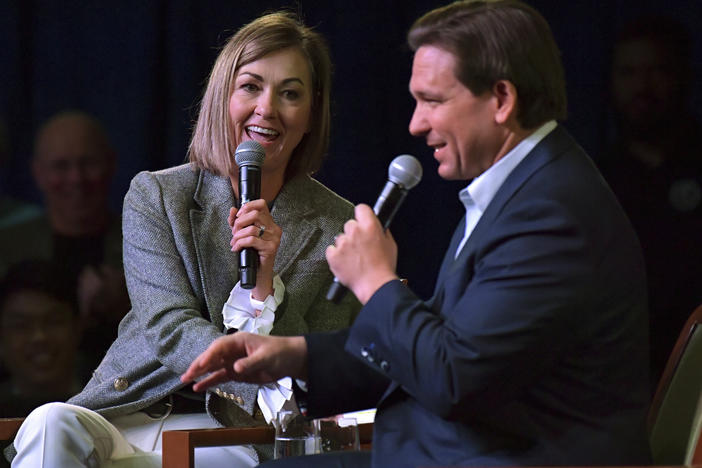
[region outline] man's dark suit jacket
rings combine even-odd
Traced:
[[[341,333],[306,336],[309,352],[308,407],[310,417],[377,405],[372,456],[373,467],[504,465],[624,465],[650,462],[645,425],[649,393],[647,375],[647,306],[644,268],[638,241],[619,204],[587,156],[562,127],[555,128],[523,159],[496,193],[457,259],[453,257],[464,230],[464,220],[457,228],[442,265],[432,300],[425,304],[397,280],[386,284],[369,299],[351,329]]]

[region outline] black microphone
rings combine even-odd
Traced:
[[[378,218],[384,230],[388,228],[392,220],[406,196],[409,190],[418,184],[422,177],[422,167],[418,160],[413,156],[406,154],[395,157],[388,168],[388,179],[373,208],[374,212]],[[326,298],[334,303],[338,303],[346,292],[346,288],[335,278],[327,293]]]
[[[265,156],[265,151],[261,144],[252,140],[243,142],[239,144],[235,151],[235,159],[236,163],[239,167],[238,183],[239,187],[239,209],[246,203],[260,198],[261,188],[261,169]],[[255,288],[258,259],[258,254],[256,250],[252,248],[244,248],[239,253],[239,274],[241,287],[245,289],[250,289]]]

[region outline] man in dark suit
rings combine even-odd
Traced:
[[[368,206],[360,205],[326,256],[333,272],[365,305],[351,328],[341,333],[285,338],[235,334],[213,343],[182,378],[186,382],[213,371],[195,386],[196,391],[225,379],[272,381],[286,374],[305,381],[307,414],[312,418],[377,405],[372,454],[337,455],[277,461],[285,466],[352,466],[623,465],[646,464],[649,460],[645,421],[648,399],[647,372],[647,311],[644,267],[637,238],[615,198],[584,151],[554,120],[565,116],[565,86],[558,51],[546,21],[532,8],[513,0],[459,2],[430,12],[413,24],[408,40],[415,53],[409,89],[417,103],[409,132],[427,139],[443,179],[473,181],[459,194],[467,215],[457,228],[442,265],[432,300],[424,303],[399,281],[395,272],[397,248]]]

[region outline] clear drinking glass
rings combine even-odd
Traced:
[[[324,419],[320,420],[320,426],[321,448],[322,452],[327,452],[353,450],[360,450],[359,435],[357,419],[349,417],[339,417],[335,418]]]
[[[320,453],[321,450],[319,424],[319,420],[308,420],[301,415],[290,411],[281,411],[277,413],[274,423],[276,429],[274,447],[274,459],[295,456]]]

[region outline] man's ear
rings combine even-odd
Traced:
[[[511,117],[516,118],[517,108],[517,99],[518,99],[516,87],[509,80],[499,80],[493,85],[492,92],[497,100],[497,108],[495,114],[495,122],[500,125],[506,123]]]

